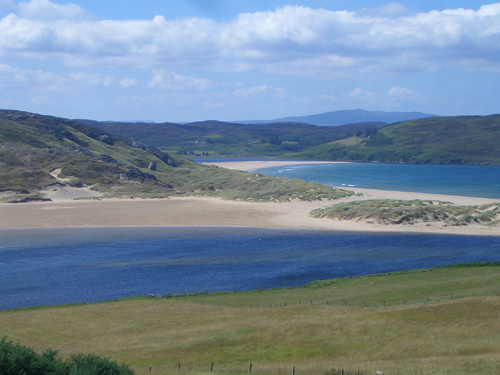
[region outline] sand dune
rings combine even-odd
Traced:
[[[363,195],[332,201],[327,201],[276,203],[256,203],[227,201],[217,198],[199,198],[195,197],[162,199],[134,199],[72,200],[72,194],[53,193],[54,202],[43,202],[19,204],[0,204],[0,228],[60,227],[101,226],[228,226],[297,229],[309,229],[355,231],[441,233],[492,235],[500,235],[500,227],[491,228],[478,225],[472,225],[465,227],[443,227],[441,223],[426,223],[411,225],[389,225],[361,222],[311,218],[308,213],[317,208],[326,207],[338,202],[344,201],[368,199],[420,199],[445,201],[460,205],[477,205],[500,201],[492,199],[376,190],[353,188],[352,190]],[[256,165],[277,165],[278,162],[247,162],[243,165],[239,162],[239,169],[254,169]]]

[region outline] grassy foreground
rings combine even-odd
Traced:
[[[500,372],[500,267],[496,264],[478,266],[438,268],[416,271],[315,282],[302,287],[257,291],[174,296],[160,299],[134,299],[96,304],[23,310],[0,311],[0,333],[9,339],[40,351],[50,348],[58,349],[63,357],[75,352],[92,353],[131,365],[138,374],[209,374],[212,362],[214,374],[248,374],[252,363],[252,374],[291,374],[295,365],[296,374],[335,374],[335,369],[342,368],[363,374],[375,374],[379,371],[385,374],[491,374]]]

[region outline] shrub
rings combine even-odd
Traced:
[[[49,349],[40,354],[36,353],[33,349],[10,342],[4,337],[0,342],[0,374],[5,375],[107,375],[133,375],[134,371],[125,365],[121,365],[108,359],[104,359],[92,354],[86,355],[80,354],[71,356],[70,360],[64,361],[57,357],[57,351]]]

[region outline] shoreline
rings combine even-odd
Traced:
[[[334,161],[302,161],[284,160],[280,161],[267,160],[265,161],[239,161],[217,162],[200,162],[201,164],[214,166],[227,169],[238,170],[249,172],[254,171],[259,169],[275,167],[284,166],[298,165],[317,164],[331,164],[350,163],[352,162]]]
[[[311,230],[362,232],[409,233],[475,235],[500,236],[500,228],[471,225],[464,227],[443,227],[436,223],[408,225],[390,225],[352,221],[343,221],[328,219],[315,219],[308,215],[313,209],[331,206],[336,203],[355,200],[381,198],[390,195],[396,200],[404,196],[410,199],[424,199],[443,200],[443,196],[416,194],[409,196],[405,193],[370,190],[364,190],[364,196],[328,201],[299,201],[283,203],[268,202],[264,203],[225,201],[220,198],[190,197],[159,199],[105,199],[97,201],[71,200],[14,204],[0,204],[0,229],[55,228],[141,227],[224,227]],[[468,203],[479,204],[492,201],[481,198],[446,196],[447,201],[454,201],[460,204]]]
[[[391,225],[354,221],[311,218],[308,214],[315,209],[328,207],[341,202],[372,199],[425,200],[450,202],[457,205],[469,206],[493,203],[500,203],[498,199],[381,190],[350,187],[346,189],[363,195],[327,201],[259,202],[229,201],[213,197],[173,197],[161,199],[114,199],[110,198],[82,199],[68,199],[63,195],[54,194],[51,202],[13,203],[0,203],[0,229],[31,228],[159,227],[224,227],[319,230],[360,232],[413,233],[425,233],[500,236],[500,227],[487,227],[483,225],[472,224],[467,226],[453,227],[442,226],[439,222]],[[250,170],[280,165],[315,164],[332,162],[268,161],[239,161],[210,163],[220,167],[244,170]]]

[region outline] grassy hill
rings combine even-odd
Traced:
[[[120,197],[164,197],[174,195],[204,195],[217,196],[229,199],[258,200],[275,200],[336,198],[350,193],[326,186],[298,180],[279,179],[200,165],[183,158],[173,158],[168,154],[135,141],[127,140],[75,121],[23,112],[1,110],[0,118],[0,197],[10,201],[24,201],[43,198],[43,189],[67,186],[77,188],[88,187],[107,196]]]
[[[500,164],[500,148],[497,143],[500,138],[500,114],[489,116],[470,116],[429,118],[402,122],[386,126],[368,137],[361,136],[348,138],[319,145],[294,155],[294,156],[307,159],[328,160],[379,161],[386,162],[460,164]]]
[[[333,127],[323,127],[300,123],[276,123],[255,125],[230,123],[215,121],[198,122],[187,124],[159,123],[161,124],[140,123],[100,122],[85,120],[78,120],[82,123],[93,126],[107,132],[148,144],[177,155],[228,157],[263,156],[277,157],[285,153],[301,151],[323,143],[339,140],[353,135],[384,126],[384,122],[365,122]]]
[[[248,374],[252,363],[252,374],[291,374],[294,366],[298,375],[340,375],[345,368],[344,374],[364,375],[380,373],[395,375],[412,374],[497,374],[500,369],[500,338],[499,291],[500,275],[497,263],[436,268],[387,274],[328,280],[308,284],[302,287],[267,290],[131,299],[106,303],[34,309],[9,310],[0,312],[0,332],[10,340],[32,347],[39,352],[51,348],[60,350],[60,356],[66,358],[72,353],[93,353],[132,366],[138,374],[206,374]]]
[[[496,146],[500,135],[500,115],[485,116],[433,117],[401,122],[385,126],[385,123],[360,123],[331,127],[316,126],[300,123],[280,123],[249,125],[235,124],[212,121],[201,122],[183,125],[178,124],[106,123],[83,121],[107,132],[138,140],[177,155],[236,157],[261,156],[306,160],[336,160],[450,164],[500,164],[500,148]]]

